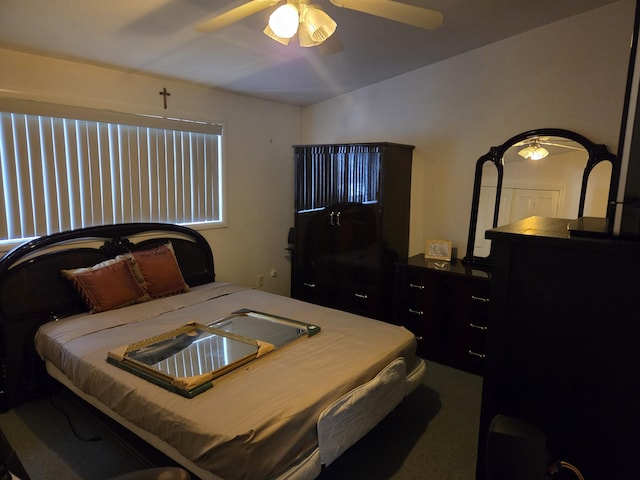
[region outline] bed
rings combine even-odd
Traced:
[[[198,231],[182,226],[154,223],[133,223],[92,227],[37,238],[13,250],[0,260],[0,311],[5,388],[0,399],[7,408],[37,393],[40,385],[51,377],[202,479],[312,479],[378,423],[420,383],[426,363],[416,355],[415,337],[403,327],[217,280],[211,247]],[[291,342],[212,380],[210,388],[192,397],[183,396],[106,361],[110,353],[144,339],[155,338],[189,323],[204,324],[246,309],[315,326],[320,332]],[[129,280],[110,281],[115,287],[87,293],[83,286],[126,262],[142,291],[133,301],[112,300]],[[174,261],[180,279],[160,280],[149,273],[173,270],[166,260]]]

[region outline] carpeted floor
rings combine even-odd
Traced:
[[[351,480],[356,479],[379,480],[474,480],[482,381],[480,377],[437,364],[429,362],[425,380],[412,394],[372,431],[323,472],[319,480]],[[33,480],[105,480],[123,473],[171,462],[162,456],[147,450],[139,450],[124,441],[110,428],[109,423],[95,416],[72,395],[64,390],[59,390],[47,398],[38,399],[0,415],[0,426]],[[75,435],[70,425],[77,431]]]
[[[72,394],[64,390],[58,390],[49,396],[27,403],[0,415],[0,427],[32,480],[83,480],[88,479],[103,480],[117,475],[151,466],[146,460],[124,446],[87,411]]]

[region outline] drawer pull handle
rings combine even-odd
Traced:
[[[303,285],[310,288],[314,288],[317,286],[313,283],[309,283],[303,282]]]
[[[486,303],[490,301],[490,299],[482,297],[472,295],[471,298],[472,300],[480,302]]]
[[[365,294],[355,293],[355,297],[363,299],[367,299],[368,297],[369,296]]]
[[[423,337],[421,336],[415,336],[416,340],[419,342],[423,340]]]
[[[482,359],[486,358],[486,355],[484,354],[478,353],[471,350],[468,350],[468,354]]]
[[[424,315],[424,313],[423,311],[415,310],[410,308],[408,309],[409,313],[420,315]]]
[[[473,323],[469,323],[469,326],[472,328],[484,331],[485,331],[489,328],[487,326],[477,325]]]
[[[409,287],[419,289],[423,289],[425,288],[424,285],[422,285],[410,283],[409,286]]]

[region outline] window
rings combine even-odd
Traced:
[[[221,126],[105,112],[106,121],[93,119],[102,112],[93,112],[89,115],[62,116],[0,112],[0,237],[0,241],[15,241],[65,230],[100,224],[145,221],[167,222],[185,224],[222,222]]]

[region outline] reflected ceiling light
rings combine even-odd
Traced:
[[[549,151],[543,147],[540,146],[536,140],[532,143],[518,152],[519,155],[526,159],[539,160],[544,158],[549,155]]]
[[[290,2],[280,6],[270,15],[269,22],[264,31],[266,35],[282,44],[286,45],[293,36],[298,32],[300,47],[310,47],[320,45],[334,33],[337,27],[336,22],[318,6],[308,4],[303,0],[294,0]]]

